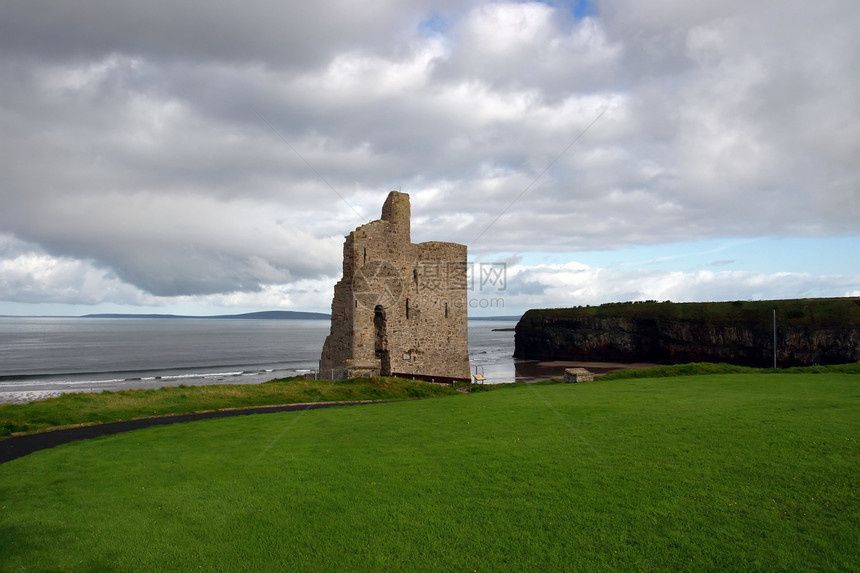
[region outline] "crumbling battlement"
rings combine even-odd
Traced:
[[[361,226],[347,236],[344,244],[343,277],[335,286],[332,308],[331,331],[324,344],[320,362],[321,375],[338,379],[366,375],[413,375],[432,378],[470,380],[467,325],[467,258],[465,245],[443,242],[410,243],[410,204],[408,194],[391,191],[383,206],[381,219]]]

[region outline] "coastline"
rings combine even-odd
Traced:
[[[131,376],[120,378],[107,377],[101,380],[58,380],[45,379],[30,381],[23,381],[15,385],[0,385],[0,404],[20,404],[54,397],[68,393],[99,393],[104,391],[113,392],[128,390],[149,390],[175,386],[237,385],[259,384],[275,379],[305,374],[312,370],[305,368],[273,368],[242,370],[227,372],[199,372],[192,374],[179,374],[166,371],[160,375],[140,376]]]
[[[0,390],[0,404],[21,404],[55,397],[65,393],[96,393],[104,391],[113,392],[132,389],[151,389],[185,384],[190,385],[231,384],[258,384],[280,377],[271,371],[249,373],[232,373],[228,375],[204,376],[170,380],[154,379],[142,385],[140,379],[136,379],[136,384],[132,387],[117,381],[92,382],[84,386],[77,387],[42,389]],[[641,369],[653,367],[657,364],[642,363],[589,362],[576,361],[526,361],[507,364],[489,364],[482,367],[491,372],[504,372],[497,376],[489,376],[487,383],[532,382],[562,377],[566,368],[578,367],[587,369],[598,377],[610,372],[628,369]],[[292,375],[311,372],[308,370],[300,370]],[[512,365],[513,376],[509,371]]]
[[[320,352],[330,327],[324,320],[262,320],[119,318],[63,319],[30,318],[0,318],[0,403],[24,403],[53,397],[65,393],[93,393],[183,385],[190,386],[217,384],[254,384],[310,373],[318,368]],[[471,320],[469,326],[469,348],[472,365],[499,373],[494,382],[514,382],[513,332],[493,332],[498,328],[512,326],[514,322],[495,320]]]

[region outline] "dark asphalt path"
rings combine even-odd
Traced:
[[[0,440],[0,463],[4,463],[40,450],[51,448],[65,443],[156,426],[187,422],[212,418],[219,418],[246,415],[285,412],[377,403],[381,402],[328,402],[305,404],[259,407],[158,417],[85,426],[12,437]]]

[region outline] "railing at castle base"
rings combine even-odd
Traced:
[[[343,368],[337,369],[312,370],[307,376],[311,379],[341,380],[347,378],[347,369]]]
[[[436,383],[446,384],[465,383],[471,383],[471,379],[465,378],[452,377],[428,375],[405,373],[392,373],[392,376],[400,378],[419,380]]]

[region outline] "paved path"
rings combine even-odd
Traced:
[[[357,401],[355,402],[329,402],[257,407],[223,410],[208,412],[157,417],[61,429],[39,433],[0,439],[0,463],[4,463],[40,450],[51,448],[61,444],[160,425],[165,425],[214,418],[328,408],[338,406],[350,406],[375,403],[382,403],[377,401]]]

